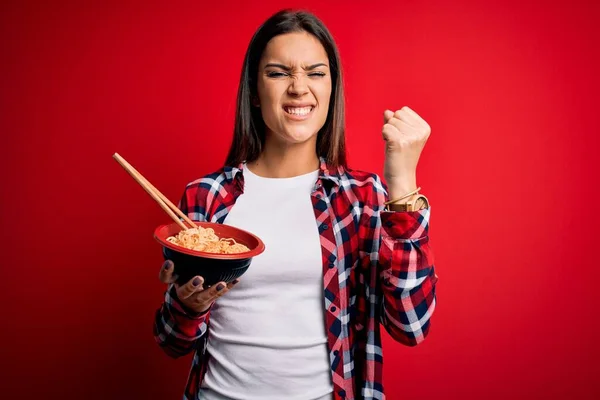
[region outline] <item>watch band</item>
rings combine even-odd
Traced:
[[[404,203],[395,204],[395,203],[387,203],[387,209],[395,212],[418,211],[424,209],[429,208],[429,202],[426,196],[422,195],[423,194],[418,194],[412,199]]]

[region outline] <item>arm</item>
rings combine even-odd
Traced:
[[[382,311],[379,319],[389,334],[396,340],[406,345],[413,346],[418,344],[424,340],[428,333],[430,325],[430,320],[436,305],[435,287],[437,279],[434,268],[433,254],[430,247],[428,234],[429,226],[430,209],[412,212],[381,212],[381,237],[379,251],[379,283],[381,290]]]
[[[202,313],[197,313],[185,306],[178,297],[176,287],[172,282],[168,287],[164,297],[164,302],[155,314],[154,329],[154,338],[159,345],[169,356],[176,358],[185,355],[195,349],[197,341],[208,331],[209,311]],[[197,205],[202,196],[198,196],[198,191],[193,189],[198,186],[188,185],[181,199],[178,207],[191,218],[197,220],[203,220],[203,214],[197,211],[205,211]],[[164,267],[161,271],[161,280],[163,279]]]
[[[380,238],[378,252],[378,284],[382,293],[382,305],[380,320],[392,337],[396,340],[407,345],[415,345],[423,341],[429,331],[430,319],[436,305],[435,286],[437,279],[434,269],[433,255],[430,248],[428,236],[430,209],[413,212],[386,212],[381,209],[385,199],[385,191],[377,190],[377,212],[380,217],[380,232],[375,236]],[[416,189],[416,170],[420,155],[431,133],[431,129],[428,123],[410,108],[406,106],[394,113],[388,110],[384,112],[384,124],[382,132],[386,145],[384,169],[386,182],[388,183],[392,200]]]
[[[165,299],[160,309],[156,311],[154,327],[154,335],[155,339],[161,348],[171,357],[176,358],[187,354],[194,349],[197,341],[207,332],[208,328],[209,312],[201,314],[196,314],[185,308],[178,298],[173,284],[170,284],[165,294]]]

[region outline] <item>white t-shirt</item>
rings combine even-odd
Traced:
[[[254,258],[248,270],[237,285],[214,304],[211,312],[207,347],[210,357],[206,374],[201,385],[200,398],[210,400],[238,399],[251,400],[331,400],[333,391],[325,325],[322,270],[322,255],[319,236],[310,195],[318,176],[318,171],[291,178],[262,178],[244,168],[244,193],[240,195],[224,223],[250,231],[264,240],[266,248],[264,253]]]

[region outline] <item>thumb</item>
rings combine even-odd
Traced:
[[[160,270],[159,274],[159,278],[163,283],[168,284],[175,282],[173,270],[174,272],[174,265],[172,261],[170,260],[166,260],[163,264]]]
[[[385,110],[384,113],[384,124],[388,122],[394,115],[393,111],[389,110]]]

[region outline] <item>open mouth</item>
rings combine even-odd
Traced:
[[[285,111],[285,112],[291,115],[298,116],[305,116],[311,113],[314,108],[314,106],[295,107],[289,106],[285,106],[283,107]]]

